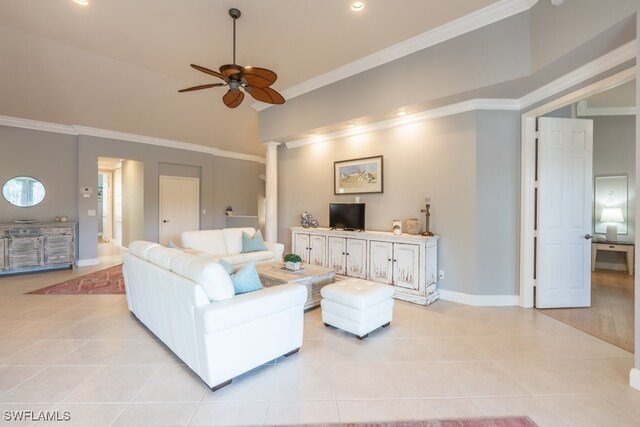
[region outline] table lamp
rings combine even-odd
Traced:
[[[603,208],[601,216],[600,221],[607,223],[606,236],[607,241],[617,241],[617,224],[615,223],[620,223],[624,222],[622,211],[620,208]]]

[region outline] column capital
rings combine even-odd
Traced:
[[[262,146],[263,145],[267,147],[277,147],[282,144],[281,143],[276,141],[265,141],[267,142],[262,142]]]

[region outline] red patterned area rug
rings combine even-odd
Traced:
[[[27,294],[125,294],[124,280],[122,273],[122,264],[79,277],[67,281],[30,292]]]
[[[339,426],[344,427],[538,427],[530,418],[526,417],[512,417],[480,418],[448,419],[435,420],[413,421],[386,422],[378,423],[354,423],[332,424],[313,424],[303,425],[306,427],[335,427]]]

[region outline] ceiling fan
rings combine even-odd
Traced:
[[[282,104],[286,101],[279,93],[270,87],[276,81],[277,77],[276,73],[268,69],[257,67],[244,67],[236,64],[236,21],[241,15],[240,10],[233,8],[229,10],[229,14],[233,19],[233,64],[226,64],[221,66],[218,72],[212,70],[192,63],[191,67],[202,72],[222,79],[225,83],[214,83],[195,86],[179,90],[180,93],[187,92],[216,87],[229,86],[229,89],[223,97],[223,101],[226,106],[230,108],[235,108],[241,104],[245,96],[241,88],[248,93],[254,98],[259,101],[272,104]]]

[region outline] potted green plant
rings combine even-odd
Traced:
[[[290,253],[286,255],[285,255],[284,259],[285,263],[285,268],[289,270],[295,271],[300,270],[301,261],[302,261],[301,257],[295,254],[291,253]]]

